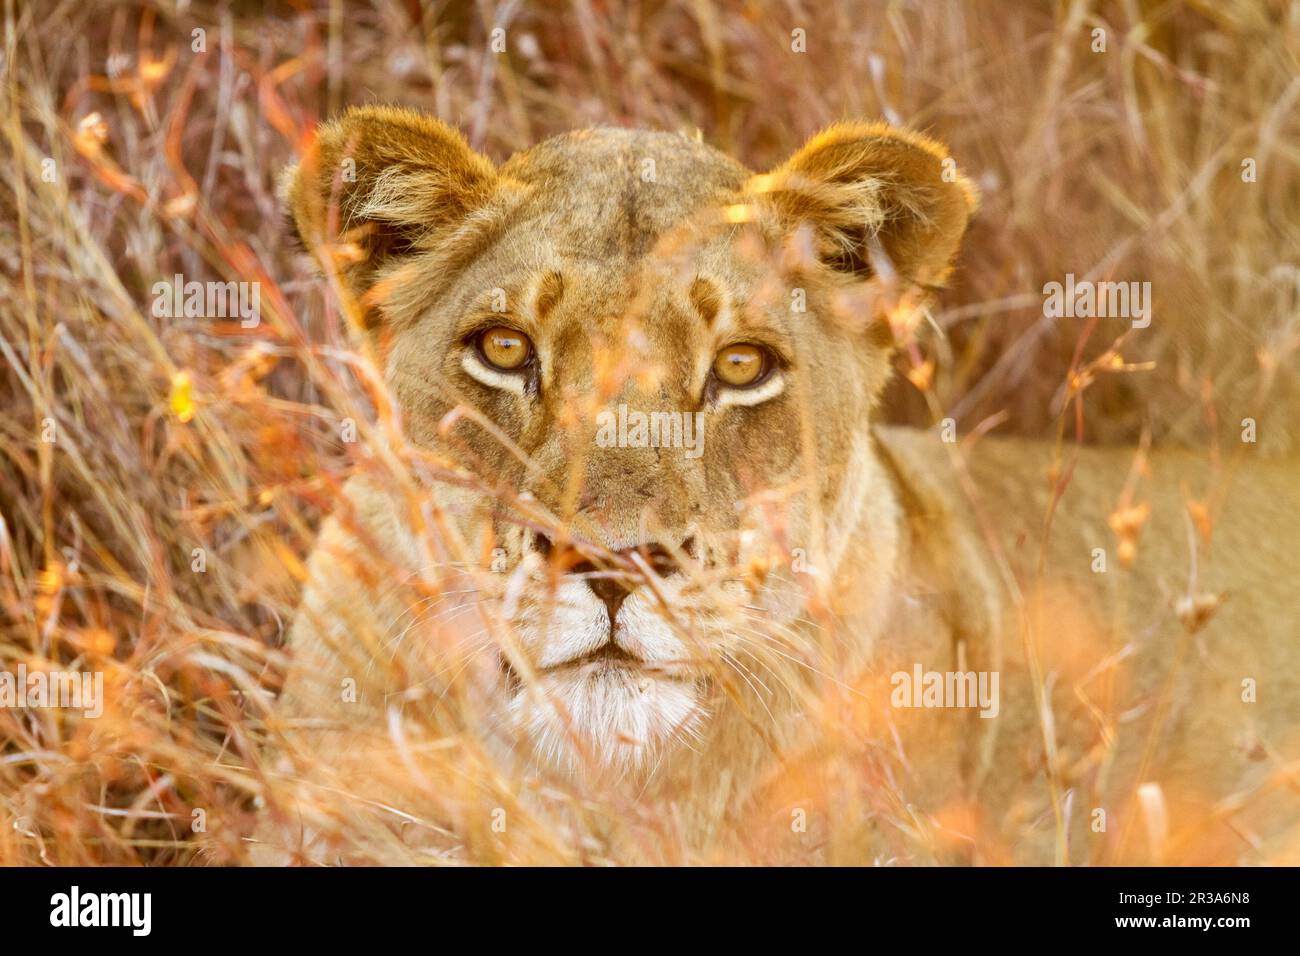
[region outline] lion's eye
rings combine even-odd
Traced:
[[[527,365],[533,354],[533,346],[528,337],[522,333],[506,327],[492,327],[480,333],[477,339],[478,351],[488,366],[501,371],[517,371]]]
[[[735,388],[744,388],[753,386],[761,382],[771,367],[771,363],[768,352],[760,346],[742,343],[728,346],[719,351],[713,362],[713,371],[719,381],[728,386]]]

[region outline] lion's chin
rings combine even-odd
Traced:
[[[680,745],[695,734],[703,716],[701,697],[696,682],[688,677],[659,675],[637,666],[619,662],[600,661],[574,666],[557,667],[540,673],[534,691],[521,687],[514,691],[509,707],[512,726],[527,740],[538,763],[563,771],[589,771],[602,768],[620,773],[631,773],[652,768],[667,750]]]

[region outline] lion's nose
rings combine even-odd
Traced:
[[[621,571],[601,571],[589,562],[573,568],[574,573],[583,574],[589,588],[606,606],[610,622],[616,619],[619,608],[631,591]]]
[[[590,589],[606,606],[610,622],[615,622],[621,603],[639,586],[641,575],[633,574],[620,567],[602,569],[590,561],[582,561],[571,568],[571,573],[582,575]],[[665,577],[680,570],[673,551],[661,544],[651,543],[615,552],[620,556],[628,558],[634,567],[651,569],[658,576]],[[688,539],[679,546],[678,551],[693,555],[693,539]]]

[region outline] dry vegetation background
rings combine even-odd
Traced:
[[[104,671],[110,709],[96,722],[65,711],[0,711],[0,863],[244,862],[239,835],[268,779],[256,751],[258,721],[318,522],[367,447],[338,441],[342,419],[374,420],[364,349],[292,242],[274,194],[277,173],[302,148],[318,120],[353,102],[393,102],[424,108],[464,130],[473,144],[498,160],[551,134],[595,123],[693,131],[757,169],[774,167],[811,133],[840,117],[882,117],[932,132],[981,186],[985,201],[935,323],[901,362],[885,417],[927,425],[936,406],[967,430],[989,424],[1004,434],[1055,435],[1077,371],[1111,348],[1151,369],[1089,377],[1084,440],[1205,445],[1234,439],[1243,416],[1265,422],[1259,441],[1273,454],[1293,450],[1284,422],[1296,398],[1300,229],[1300,5],[1277,0],[1238,2],[802,2],[557,0],[553,3],[116,3],[105,0],[4,1],[0,134],[0,662]],[[1152,282],[1154,323],[1114,346],[1118,327],[1043,319],[1041,286],[1065,276]],[[187,278],[261,282],[262,324],[251,331],[235,321],[154,318],[150,287],[179,273]],[[508,53],[489,51],[491,27],[507,29]],[[807,53],[791,52],[791,29],[806,30]],[[193,834],[192,810],[203,807],[212,826]],[[207,572],[192,572],[193,549],[207,551]],[[1095,28],[1106,31],[1106,52],[1091,50]],[[206,53],[192,50],[194,29],[205,30]],[[1242,181],[1244,159],[1254,159],[1257,181]]]

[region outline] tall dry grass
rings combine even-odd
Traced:
[[[1053,436],[1080,369],[1111,347],[1147,370],[1089,375],[1084,434],[1088,441],[1213,445],[1245,416],[1278,422],[1297,399],[1293,357],[1300,338],[1299,6],[1279,0],[1174,3],[672,2],[438,3],[112,3],[101,0],[5,1],[1,89],[4,149],[0,151],[0,662],[105,672],[110,708],[99,721],[63,711],[0,710],[0,863],[242,862],[257,802],[277,785],[257,745],[313,535],[347,476],[373,452],[337,441],[341,421],[374,422],[379,386],[364,343],[292,242],[273,192],[277,175],[322,119],[348,103],[380,101],[420,106],[464,129],[473,144],[498,160],[555,132],[596,124],[695,130],[758,170],[775,165],[818,128],[842,117],[879,117],[931,131],[981,185],[985,201],[931,332],[904,352],[884,417],[926,425],[937,411],[970,428]],[[1153,327],[1116,344],[1096,330],[1043,318],[1041,286],[1065,275],[1153,283]],[[262,324],[153,317],[151,286],[180,273],[188,279],[261,282]],[[1292,451],[1296,436],[1277,426],[1259,436],[1272,452]],[[566,857],[539,831],[536,860]],[[507,29],[508,54],[490,52],[489,30]],[[807,53],[791,53],[791,29],[806,30]],[[1106,52],[1092,52],[1093,30],[1105,30]],[[196,808],[213,824],[195,833]]]

